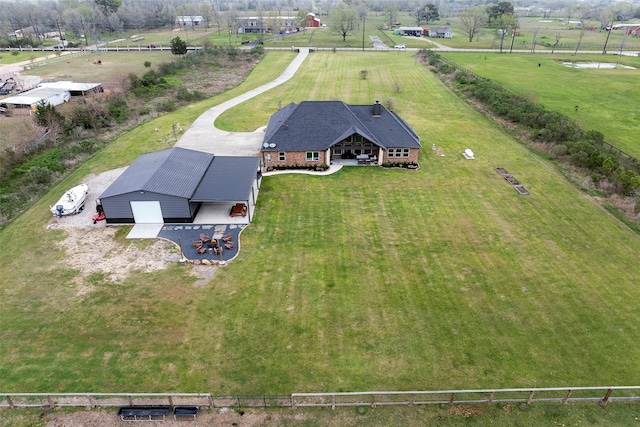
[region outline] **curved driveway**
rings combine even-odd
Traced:
[[[300,48],[300,52],[280,76],[274,80],[261,86],[211,108],[201,115],[185,132],[175,145],[177,147],[202,151],[225,156],[253,156],[258,155],[264,136],[264,127],[252,132],[230,132],[218,129],[214,125],[215,120],[226,110],[236,106],[289,80],[296,72],[309,53],[309,49]]]

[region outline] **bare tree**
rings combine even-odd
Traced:
[[[560,33],[556,33],[555,36],[555,41],[553,45],[552,46],[552,54],[554,53],[555,49],[559,44],[559,42],[561,38],[561,34]]]
[[[538,41],[538,39],[537,37],[540,29],[538,26],[534,26],[532,36],[531,53],[535,53],[536,45]]]
[[[483,6],[477,6],[477,7],[471,8],[464,11],[460,14],[460,20],[463,27],[470,43],[471,43],[479,30],[484,26],[487,21],[487,15]]]
[[[356,13],[353,9],[348,7],[343,3],[339,7],[332,10],[330,20],[332,23],[332,29],[342,37],[343,42],[346,41],[346,37],[351,34],[357,21],[357,17]]]

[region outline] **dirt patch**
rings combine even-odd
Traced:
[[[85,177],[84,183],[90,187],[84,209],[80,214],[57,218],[53,217],[47,225],[46,229],[60,229],[67,232],[67,237],[57,245],[66,251],[66,262],[78,270],[79,274],[75,280],[78,287],[78,298],[91,292],[91,287],[86,279],[94,273],[104,274],[104,280],[112,282],[122,282],[132,271],[152,272],[164,269],[170,264],[180,261],[179,250],[172,242],[160,239],[150,241],[128,240],[123,242],[115,237],[122,227],[108,226],[103,222],[93,223],[91,218],[95,211],[96,199],[126,168],[121,168]]]
[[[181,427],[188,424],[193,427],[240,426],[274,426],[281,425],[286,420],[304,421],[306,417],[301,413],[291,414],[270,413],[259,411],[227,411],[223,410],[210,412],[205,410],[193,421],[187,422],[168,419],[160,425],[170,427]],[[126,424],[116,415],[117,409],[112,411],[99,410],[83,411],[68,413],[50,413],[42,416],[48,421],[45,427],[120,427]],[[135,425],[144,423],[132,423]]]
[[[463,418],[467,418],[480,415],[483,413],[483,409],[476,407],[468,405],[453,405],[448,409],[449,414],[459,416]]]

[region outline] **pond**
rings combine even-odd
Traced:
[[[634,67],[615,63],[599,62],[563,62],[563,65],[570,68],[586,68],[607,69],[637,69]]]

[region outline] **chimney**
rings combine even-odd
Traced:
[[[381,113],[381,105],[377,99],[375,103],[373,106],[373,116],[376,117],[380,117]]]

